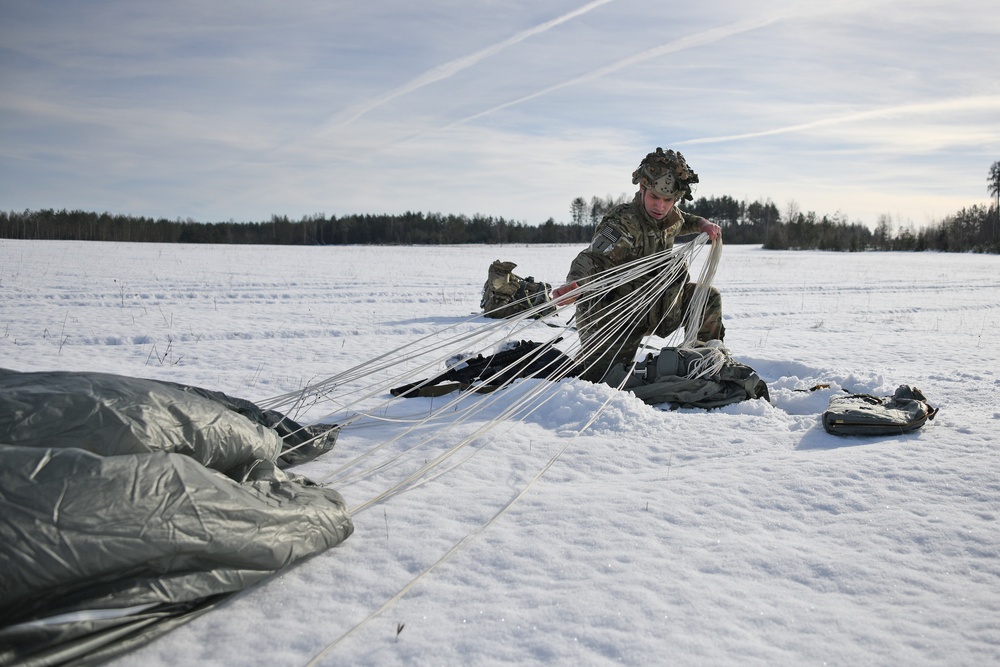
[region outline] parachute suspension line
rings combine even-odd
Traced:
[[[510,422],[512,418],[523,419],[556,396],[551,383],[541,381],[534,383],[521,383],[518,387],[524,394],[512,402],[496,416],[484,423],[476,431],[396,485],[351,511],[358,512],[375,503],[414,487],[416,480],[425,475],[449,458],[456,452],[504,422]],[[423,420],[419,421],[406,431],[395,436],[392,441],[399,439],[437,417],[439,413],[449,412],[449,422],[442,428],[430,435],[421,443],[370,469],[347,478],[333,480],[342,484],[345,480],[369,475],[383,468],[409,452],[439,437],[444,433],[463,424],[498,401],[509,399],[515,388],[510,388],[505,392],[490,393],[485,397],[473,392],[463,392]],[[567,362],[550,362],[541,369],[548,381],[560,379],[571,370],[572,364],[571,360]],[[480,398],[476,404],[465,409],[455,417],[452,413],[452,408],[469,401],[474,397]],[[351,466],[347,465],[335,471],[319,482],[327,483],[331,478]],[[498,379],[496,375],[481,380],[487,384]],[[539,348],[530,353],[534,355],[543,353],[543,348]]]
[[[713,240],[709,257],[703,267],[684,317],[685,336],[681,347],[693,347],[696,342],[696,336],[703,322],[712,283],[721,258],[722,240]]]
[[[301,390],[259,402],[266,409],[276,409],[290,403],[297,408],[307,404],[306,398],[311,394],[315,396],[325,396],[328,401],[335,402],[333,398],[328,395],[327,388],[332,389],[355,378],[365,376],[375,371],[397,365],[400,360],[397,356],[391,363],[377,364],[380,360],[392,358],[393,353],[414,346],[432,335],[427,335],[419,340],[383,354],[365,363],[360,364],[337,376],[332,377]],[[356,411],[354,415],[334,422],[343,429],[347,425],[365,416],[375,417],[363,411]],[[353,403],[359,403],[366,399],[384,393],[391,384],[384,386],[377,386],[367,394]],[[374,411],[386,406],[394,400],[390,398],[370,410]],[[470,337],[469,333],[453,336],[449,342]],[[509,325],[503,322],[499,322],[487,329],[491,330]],[[310,443],[306,442],[284,452],[292,451]],[[424,367],[432,367],[437,361],[427,362]],[[419,354],[411,354],[403,359],[410,359],[419,356]],[[320,399],[314,398],[313,403],[318,403]],[[452,326],[448,329],[457,327],[461,323]],[[478,318],[470,318],[469,322]],[[330,417],[333,413],[326,415]]]
[[[440,418],[443,414],[447,413],[448,421],[423,442],[410,449],[414,449],[469,420],[476,414],[490,407],[496,401],[501,399],[501,394],[490,394],[488,398],[480,398],[484,395],[473,392],[465,391],[456,393],[454,397],[430,412],[424,417],[415,421],[408,429],[398,433],[391,439],[364,453],[332,472],[320,481],[324,483],[373,453],[408,435],[414,431]],[[565,364],[551,368],[555,362],[550,362],[542,369],[548,377],[562,377],[570,370],[569,365]],[[530,362],[545,351],[545,347],[541,346],[532,351],[523,361]],[[405,454],[408,450],[401,452],[391,459],[369,470],[368,473],[375,472]],[[493,375],[479,380],[486,385],[498,380],[500,371]],[[459,407],[470,402],[473,397],[482,399],[459,412]],[[389,398],[383,405],[394,400]],[[503,419],[503,414],[494,420]]]
[[[397,484],[364,503],[353,511],[360,511],[443,474],[429,474],[460,450],[503,422],[526,417],[557,395],[551,382],[517,383],[523,393],[513,402],[509,401],[513,388],[485,396],[471,391],[459,392],[457,396],[416,421],[401,433],[352,459],[327,475],[320,483],[353,481],[379,472],[408,454],[462,425],[503,399],[508,405],[465,438]],[[346,417],[336,422],[344,428],[363,418],[378,419],[373,414],[394,402],[394,398],[383,399],[378,405],[362,410],[357,405],[385,395],[387,389],[421,372],[426,372],[453,356],[455,344],[472,342],[480,344],[502,334],[501,342],[514,339],[552,307],[550,302],[530,309],[513,318],[482,327],[472,333],[458,332],[429,349],[417,349],[430,335],[381,355],[371,362],[360,364],[344,373],[278,399],[304,404],[310,390],[331,401],[331,394],[338,384],[368,375],[375,369],[384,370],[399,365],[398,353],[403,352],[405,361],[415,360],[447,347],[447,352],[406,373],[348,393],[361,394],[355,401],[341,402],[341,409],[322,418]],[[602,329],[609,331],[644,318],[665,288],[685,275],[687,263],[705,243],[701,237],[689,243],[615,268],[594,276],[577,290],[580,299],[600,299],[622,285],[653,274],[653,278],[646,281],[609,315],[611,325]],[[344,474],[391,444],[442,417],[445,412],[449,421],[415,445],[375,465],[348,475]],[[620,334],[608,333],[603,338],[571,344],[567,357],[573,358],[613,341],[621,345]],[[571,363],[550,365],[542,370],[547,380],[558,380],[569,374]],[[580,431],[585,431],[599,416],[611,398],[595,412]],[[554,338],[531,353],[539,354],[559,340]],[[478,316],[447,328],[453,330],[478,318]],[[480,378],[479,383],[486,385],[498,378]],[[558,315],[571,306],[562,306],[549,316]]]
[[[314,656],[306,667],[312,667],[355,632],[381,615],[407,594],[423,579],[448,560],[463,547],[505,515],[515,503],[519,501],[565,452],[577,437],[586,431],[596,420],[614,397],[610,395],[601,406],[555,455],[542,467],[523,489],[486,522],[476,527],[432,564],[415,577],[381,606]],[[432,476],[425,476],[457,451],[500,423],[519,413],[525,407],[531,407],[522,417],[536,410],[556,395],[545,382],[537,382],[536,386],[495,418],[395,486],[352,510],[352,514],[356,514],[380,502],[437,478],[465,462],[480,450]],[[630,317],[648,312],[659,291],[677,279],[681,272],[667,272],[635,295],[636,299],[623,315],[619,314],[615,322],[628,322]],[[602,296],[633,277],[627,272],[622,272],[618,281],[594,281],[579,289],[583,293],[590,292]],[[474,394],[468,391],[438,410],[443,411]],[[548,377],[561,377],[569,370],[560,364]],[[489,398],[480,402],[479,408],[498,399],[497,394],[491,394]],[[649,265],[642,264],[636,275],[640,276],[648,271]],[[539,402],[534,401],[546,392],[550,394]],[[469,411],[459,419],[464,421],[473,411]],[[431,420],[430,416],[417,425]]]
[[[597,328],[601,337],[586,337],[581,354],[588,359],[595,351],[621,349],[629,334],[629,330],[634,330],[638,323],[642,323],[670,285],[686,279],[688,263],[709,237],[703,233],[693,241],[680,247],[649,258],[652,267],[644,266],[645,272],[637,272],[637,277],[649,279],[641,283],[637,290],[629,294],[627,299],[620,299],[607,307],[617,309],[612,313],[607,313],[605,309],[597,310],[592,313],[595,320],[605,319]],[[681,297],[681,292],[677,291],[673,303],[663,305],[664,318],[674,308]],[[709,291],[709,284],[704,284],[702,291],[707,295]],[[693,340],[697,332],[695,328],[689,332]],[[656,273],[653,278],[648,278],[652,268]],[[707,300],[707,296],[701,299],[702,303]]]
[[[704,244],[704,239],[700,238],[685,245],[682,253],[668,252],[623,266],[595,277],[574,291],[578,298],[600,299],[621,285],[648,274],[652,270],[660,270],[656,277],[631,294],[628,304],[611,314],[613,324],[622,325],[646,316],[664,289],[680,278],[686,270],[685,260],[692,257],[697,246]],[[478,453],[482,448],[433,475],[428,474],[466,445],[511,417],[528,415],[556,395],[552,384],[537,380],[533,385],[523,381],[516,386],[528,388],[524,394],[470,435],[398,484],[359,506],[352,512],[360,512],[376,503],[440,477]],[[473,529],[432,564],[411,580],[380,607],[325,647],[310,660],[307,667],[312,667],[359,629],[380,616],[405,596],[422,580],[505,515],[543,476],[565,452],[576,438],[593,424],[614,397],[610,396],[556,454],[551,457],[528,483],[487,521]],[[702,320],[721,245],[713,243],[712,256],[698,283],[692,302],[701,304],[688,310],[701,316],[689,317],[685,322],[685,344],[693,344],[698,329],[692,325]],[[407,433],[429,423],[439,415],[476,395],[478,405],[464,409],[458,418],[450,421],[448,427],[467,420],[500,399],[499,392],[486,396],[463,391],[457,398],[412,425]],[[597,341],[577,342],[574,353],[581,354],[618,339],[609,333]],[[546,379],[561,379],[570,371],[566,364],[555,364]],[[527,311],[518,320],[535,317],[552,304],[542,304],[537,312]],[[516,332],[514,326],[505,340],[509,340]],[[556,313],[564,311],[568,306],[557,307]]]
[[[444,433],[465,423],[503,398],[510,398],[511,389],[501,394],[491,394],[489,398],[470,392],[463,392],[406,430],[328,474],[320,483],[344,483],[368,476],[382,470],[412,451],[438,438]],[[427,482],[430,473],[461,449],[502,423],[515,418],[523,419],[556,396],[550,383],[540,382],[533,385],[522,385],[532,387],[517,400],[509,403],[507,408],[481,426],[473,433],[397,484],[351,511],[359,512],[375,504]],[[618,314],[617,322],[627,322],[631,318],[644,316],[661,291],[684,274],[686,266],[682,258],[674,257],[668,264],[672,270],[664,270],[662,265],[672,253],[662,253],[651,261],[639,262],[616,272],[619,280],[611,280],[604,276],[587,284],[591,290],[602,290],[596,294],[604,294],[620,285],[622,281],[649,274],[651,267],[661,270],[659,277],[635,292],[628,307]],[[336,477],[356,465],[359,461],[431,422],[444,412],[448,412],[449,422],[419,443],[372,467],[347,476]],[[547,380],[559,380],[570,371],[569,364],[559,364],[551,368],[544,368]],[[579,431],[584,432],[597,418],[613,397],[609,398]],[[469,401],[473,397],[480,398],[474,405],[457,412],[459,404]],[[480,380],[487,384],[496,379],[494,376]],[[531,354],[540,354],[544,348],[539,348]],[[434,479],[444,473],[436,473]],[[458,465],[454,463],[448,470]]]
[[[650,281],[643,287],[648,288],[649,298],[640,300],[633,310],[637,313],[643,314],[649,311],[653,304],[667,287],[684,276],[688,262],[694,257],[696,246],[704,243],[708,235],[700,235],[696,240],[682,247],[679,257],[668,270],[664,271],[657,280]],[[678,291],[673,301],[662,309],[663,313],[660,319],[652,329],[656,330],[681,298],[682,291]],[[702,297],[702,303],[707,302],[707,296],[712,275],[706,277],[703,272],[702,278],[699,282],[699,288],[706,296]],[[616,389],[621,390],[627,382],[639,360],[633,360],[631,366],[623,376]],[[607,405],[607,401],[594,414],[584,426],[582,430],[589,428]],[[684,326],[686,333],[690,331],[692,340],[696,335],[697,329],[692,330],[689,324]],[[644,343],[650,338],[651,334],[646,336]]]
[[[300,396],[313,392],[391,367],[441,348],[448,348],[447,352],[441,357],[429,360],[421,366],[404,375],[398,375],[383,383],[367,387],[368,393],[359,399],[355,403],[361,402],[382,394],[388,388],[422,372],[427,372],[453,355],[455,343],[481,342],[500,329],[508,328],[512,329],[500,342],[512,339],[524,329],[517,326],[524,323],[535,324],[534,318],[552,305],[544,304],[521,314],[517,317],[488,326],[470,334],[455,335],[432,348],[400,357],[399,353],[426,341],[426,336],[417,341],[381,355],[375,361],[392,358],[391,362],[378,365],[368,362],[357,366],[342,374],[316,384],[301,391],[278,398],[285,399],[292,397],[301,402]],[[616,272],[622,275],[617,280],[612,276],[601,281],[588,284],[588,292],[605,293],[622,282],[632,279],[633,275],[625,272],[630,267],[624,267]],[[648,267],[641,266],[631,273],[641,275],[641,271],[649,271]],[[379,409],[394,400],[388,399],[368,412]],[[342,404],[342,410],[353,406],[353,403]],[[278,400],[272,399],[268,407],[278,404]],[[333,417],[332,413],[323,417],[324,420]]]
[[[722,244],[721,240],[714,240],[708,259],[703,267],[684,318],[685,337],[681,347],[690,349],[696,345],[696,336],[704,319],[711,286],[721,258]],[[709,347],[699,346],[703,351],[701,356],[690,365],[687,377],[693,379],[712,376],[720,372],[730,358],[729,354],[720,342]]]
[[[314,405],[320,397],[332,401],[331,392],[348,383],[400,365],[426,355],[428,351],[427,344],[433,339],[466,326],[477,326],[476,331],[454,333],[430,346],[429,351],[444,349],[453,351],[456,344],[469,340],[485,340],[498,331],[508,328],[515,330],[519,325],[534,324],[552,305],[545,302],[521,313],[517,317],[500,320],[485,326],[479,324],[482,315],[476,315],[448,326],[440,331],[427,334],[415,340],[363,362],[347,370],[297,391],[273,397],[259,403],[263,408],[278,409],[289,405],[298,408],[308,404],[311,397]],[[423,367],[410,371],[414,374],[425,371],[454,353],[450,352],[442,358],[428,362]],[[400,375],[387,381],[386,386],[399,381]],[[509,333],[502,340],[510,339],[515,333]]]
[[[335,403],[332,391],[346,384],[424,356],[429,352],[424,345],[432,338],[465,325],[470,325],[479,319],[479,315],[451,325],[441,332],[432,333],[355,366],[343,372],[297,391],[274,397],[261,402],[261,406],[268,409],[276,409],[289,405],[296,409],[311,403],[318,403],[322,398]],[[502,340],[511,340],[518,332],[518,325],[532,324],[552,306],[549,302],[533,307],[508,320],[502,320],[471,333],[457,333],[435,344],[430,350],[449,349],[448,353],[439,359],[432,359],[419,368],[409,371],[413,375],[428,371],[441,361],[450,357],[456,344],[471,341],[481,342],[502,329],[512,329]],[[617,287],[655,269],[667,257],[674,251],[666,251],[624,265],[598,275],[579,290],[583,297],[600,298]],[[379,394],[386,387],[399,382],[401,376],[396,376],[361,398],[359,402]],[[646,304],[633,304],[635,311],[643,308]],[[567,307],[557,309],[557,314]]]
[[[378,501],[396,494],[397,490],[407,487],[462,448],[513,417],[524,418],[554,396],[550,382],[538,382],[533,384],[523,383],[518,387],[526,393],[512,402],[496,416],[486,422],[473,433],[396,485],[353,511],[358,511]],[[372,474],[392,463],[407,453],[439,437],[444,433],[463,424],[504,398],[510,398],[511,392],[494,392],[484,396],[473,392],[462,392],[444,406],[388,441],[394,442],[434,419],[442,412],[449,412],[449,421],[440,429],[431,434],[420,443],[371,468],[345,479],[354,479]],[[571,363],[550,362],[541,370],[546,371],[546,379],[563,377],[570,369]],[[459,412],[452,413],[451,407],[470,401],[474,397],[481,397],[475,403]],[[324,484],[350,465],[341,467],[318,481]],[[536,400],[546,392],[551,392],[550,396],[541,401]],[[495,375],[483,380],[488,383],[497,379]],[[333,481],[343,483],[345,477]],[[389,443],[383,443],[374,449],[378,449]],[[540,353],[536,349],[532,354]]]
[[[497,331],[511,326],[510,322],[500,321],[471,333],[464,332],[454,335],[428,349],[412,350],[404,354],[399,354],[426,340],[427,336],[379,356],[376,360],[389,359],[385,363],[375,364],[371,362],[360,364],[346,372],[298,392],[278,398],[287,400],[290,396],[297,400],[299,396],[322,387],[333,386],[371,375],[400,365],[406,362],[415,360],[422,365],[405,372],[351,391],[345,389],[337,402],[341,404],[341,410],[325,414],[320,421],[334,421],[344,427],[360,417],[374,417],[374,412],[395,401],[394,397],[386,398],[377,405],[366,410],[354,409],[359,405],[384,395],[392,387],[422,373],[430,372],[454,355],[456,344],[481,343]],[[448,352],[442,356],[422,362],[418,360],[443,348],[448,348]],[[345,402],[345,398],[359,394],[354,400]],[[513,334],[508,333],[503,339],[509,339]],[[275,405],[279,401],[273,400],[268,405]]]
[[[508,512],[517,502],[521,500],[563,454],[574,440],[576,436],[564,445],[536,474],[522,489],[517,495],[512,498],[488,520],[465,535],[460,541],[455,544],[436,561],[411,580],[380,607],[325,647],[308,662],[306,667],[315,667],[321,659],[356,631],[381,615],[401,599],[421,581],[426,576],[448,560],[476,537],[485,531]]]
[[[726,363],[731,358],[726,349],[720,345],[712,345],[698,348],[699,357],[691,360],[686,377],[690,379],[696,379],[704,377],[709,377],[717,374],[722,370]]]
[[[323,657],[327,655],[354,633],[380,616],[409,593],[420,581],[449,560],[467,544],[488,529],[508,512],[516,503],[520,501],[565,452],[577,437],[589,428],[612,399],[610,396],[582,428],[577,431],[571,438],[536,474],[520,492],[503,506],[486,522],[478,526],[467,534],[436,561],[411,580],[380,607],[325,647],[308,662],[306,667],[315,667]],[[351,512],[355,514],[390,496],[390,490],[380,496],[369,501]],[[545,390],[534,390],[521,403],[527,403],[530,397],[539,394]],[[433,479],[448,471],[446,470],[425,481]],[[425,466],[428,470],[434,466]],[[468,438],[462,444],[472,439]]]
[[[455,414],[460,404],[468,401],[471,396],[478,395],[471,392],[460,392],[454,398],[435,410],[431,411],[427,416],[414,422],[410,428],[372,449],[363,453],[327,476],[326,480],[355,465],[359,461],[436,419],[447,411],[449,423],[435,434],[439,434],[471,418],[472,414],[467,410],[456,418]],[[361,400],[382,394],[393,385],[410,378],[417,371],[412,371],[404,375],[392,378],[390,383],[378,385]],[[347,425],[363,416],[368,416],[377,420],[373,413],[396,401],[394,397],[383,400],[380,404],[363,412],[359,411],[345,421]],[[549,378],[566,376],[570,369],[570,364],[550,369],[552,362],[542,368]],[[544,353],[548,345],[542,345],[531,352],[523,361],[532,362],[536,356]],[[428,362],[418,369],[426,371],[430,367],[436,367],[439,362],[452,355],[451,351],[446,356]],[[499,378],[499,372],[492,376],[479,380],[483,384],[489,384]],[[490,406],[491,400],[480,404],[476,412]],[[516,335],[518,330],[504,337],[504,341]],[[516,318],[522,321],[530,318],[530,313],[522,318]],[[484,338],[480,332],[473,337]],[[501,326],[509,326],[503,322]],[[403,456],[404,452],[395,457]],[[492,400],[499,400],[498,396]],[[424,385],[418,384],[417,388]],[[551,340],[549,345],[554,344]]]
[[[421,345],[430,339],[437,337],[443,333],[471,323],[480,318],[475,316],[451,325],[439,332],[432,333],[361,363],[339,374],[308,386],[300,390],[271,398],[260,403],[262,407],[274,409],[290,405],[296,406],[304,405],[307,398],[325,396],[331,391],[345,384],[389,368],[422,355],[422,351],[408,353],[404,356],[400,357],[403,352],[409,350],[420,350]],[[460,341],[475,334],[460,333],[435,345],[435,349]],[[480,333],[486,334],[496,329],[506,327],[509,323],[501,321],[480,330]]]

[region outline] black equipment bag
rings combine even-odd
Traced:
[[[490,392],[505,386],[517,378],[540,378],[567,377],[571,375],[572,360],[553,345],[561,339],[544,343],[529,341],[517,341],[509,348],[486,357],[481,354],[466,360],[437,376],[390,389],[391,395],[409,398],[416,397],[438,396],[457,390],[472,390],[482,393]]]

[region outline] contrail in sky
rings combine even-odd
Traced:
[[[741,134],[702,138],[673,142],[676,145],[684,145],[717,143],[799,132],[816,128],[872,119],[904,115],[932,113],[945,111],[949,112],[985,109],[1000,108],[1000,96],[978,96],[944,101],[904,105],[871,110],[761,131]]]
[[[442,64],[424,73],[400,87],[387,92],[380,96],[337,114],[328,124],[327,129],[343,127],[352,123],[370,111],[396,98],[436,82],[450,77],[461,71],[473,66],[484,59],[494,55],[528,38],[545,32],[559,25],[614,0],[594,0],[584,6],[521,32],[503,41],[466,56]]]
[[[440,129],[446,129],[463,124],[498,111],[536,98],[566,87],[599,78],[632,65],[667,54],[712,43],[731,36],[751,31],[778,22],[788,15],[777,15],[770,17],[739,22],[693,34],[667,44],[635,54],[611,64],[536,92],[453,122]]]

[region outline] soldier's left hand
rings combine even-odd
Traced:
[[[701,230],[709,235],[710,239],[715,240],[721,239],[722,233],[722,229],[719,225],[705,219],[701,226]]]

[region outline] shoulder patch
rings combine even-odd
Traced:
[[[615,245],[621,237],[621,231],[605,224],[598,231],[593,239],[591,248],[595,251],[604,254],[609,254],[613,249]]]

